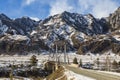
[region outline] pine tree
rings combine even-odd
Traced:
[[[112,64],[114,69],[118,68],[118,65],[117,61],[114,60]]]
[[[30,59],[31,66],[36,66],[38,61],[38,60],[34,54]]]
[[[119,67],[120,65],[120,60],[118,63]]]
[[[99,69],[100,62],[98,57],[96,63],[98,67]]]
[[[78,63],[76,56],[73,60],[74,65],[75,64],[79,64]]]

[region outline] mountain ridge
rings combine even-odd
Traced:
[[[8,53],[10,54],[14,52],[15,53],[25,52],[36,51],[38,52],[51,50],[54,51],[55,51],[54,44],[55,41],[67,41],[67,52],[72,51],[77,51],[78,54],[83,54],[88,52],[95,53],[103,53],[109,50],[111,50],[115,53],[119,54],[119,43],[120,45],[119,38],[119,26],[120,26],[119,22],[120,22],[119,18],[120,12],[119,7],[114,13],[110,14],[110,16],[106,18],[96,19],[92,14],[88,14],[84,15],[76,13],[72,13],[65,11],[63,13],[54,15],[55,16],[51,16],[43,20],[37,21],[35,21],[31,19],[28,17],[17,18],[13,20],[14,19],[11,19],[5,15],[4,14],[0,14],[0,47],[1,53]],[[99,45],[94,45],[97,44]]]

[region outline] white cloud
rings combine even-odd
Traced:
[[[87,11],[91,12],[94,16],[98,18],[110,16],[108,15],[113,12],[117,9],[119,5],[118,4],[115,0],[79,0],[80,11],[83,13],[85,13]]]
[[[24,6],[29,5],[37,0],[24,0],[23,4]]]
[[[65,11],[74,12],[80,13],[81,14],[87,14],[89,13],[94,14],[92,15],[98,18],[105,17],[109,16],[109,14],[115,11],[119,6],[119,4],[117,0],[23,0],[23,7],[26,6],[27,6],[35,2],[37,2],[43,5],[48,5],[50,6],[49,15],[52,15],[59,14]]]
[[[36,17],[30,17],[30,19],[37,21],[41,20],[40,19]]]
[[[76,12],[82,14],[90,13],[97,18],[105,17],[109,16],[109,14],[115,11],[119,6],[118,2],[115,0],[73,0],[76,2],[71,4],[67,3],[70,2],[74,1],[72,0],[62,0],[58,1],[60,0],[56,0],[51,4],[50,5],[51,9],[50,7],[50,14],[48,15],[53,15],[61,13],[64,11]]]
[[[53,15],[61,13],[65,11],[70,11],[74,8],[68,4],[67,0],[59,0],[61,1],[57,0],[56,1],[50,4],[51,9],[50,10],[50,15]]]

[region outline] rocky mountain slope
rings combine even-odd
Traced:
[[[63,50],[63,46],[61,47],[59,46],[63,44],[64,46],[64,40],[67,44],[67,51],[77,51],[78,54],[83,54],[89,52],[96,54],[97,53],[103,53],[109,50],[112,50],[114,53],[119,54],[120,50],[120,46],[119,48],[120,42],[120,31],[119,33],[120,27],[119,29],[120,23],[119,17],[120,13],[120,8],[118,8],[114,13],[110,14],[110,16],[106,18],[99,19],[95,18],[92,14],[88,14],[84,15],[76,13],[64,12],[63,13],[52,16],[40,21],[35,21],[31,19],[28,17],[24,17],[15,19],[11,19],[5,15],[4,14],[0,14],[0,52],[3,53],[20,53],[20,54],[26,51],[26,52],[33,51],[46,51],[50,50],[55,51],[55,50],[54,46],[57,41],[58,44],[58,40],[60,42],[58,46],[58,50]]]
[[[120,6],[114,13],[110,14],[109,18],[108,16],[108,21],[110,25],[110,27],[112,31],[119,30],[120,28]]]

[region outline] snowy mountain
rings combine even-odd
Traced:
[[[56,14],[58,15],[51,16],[42,21],[41,22],[39,25],[39,29],[37,31],[37,35],[39,35],[39,38],[45,42],[45,44],[49,46],[50,47],[52,46],[55,41],[60,40],[67,40],[69,48],[67,49],[71,50],[71,49],[73,50],[79,47],[78,45],[82,42],[86,41],[87,39],[88,38],[94,35],[100,34],[104,34],[108,32],[108,27],[105,20],[103,19],[98,19],[94,18],[91,14],[85,15],[74,13],[70,13],[65,11],[61,14]]]
[[[19,47],[20,49],[20,50],[24,50],[23,48],[25,47],[21,48],[20,46],[25,45],[27,46],[30,42],[31,41],[30,37],[29,37],[32,31],[38,26],[39,22],[33,20],[28,17],[24,17],[15,19],[16,20],[11,19],[4,14],[0,14],[0,45],[1,43],[0,48],[1,52],[2,52],[18,51],[19,53]],[[16,48],[18,49],[15,49]]]
[[[38,25],[38,22],[35,21],[30,19],[31,18],[27,17],[18,18],[14,20],[9,18],[5,15],[4,14],[0,14],[0,24],[1,32],[2,30],[4,34],[5,32],[11,34],[16,34],[25,35],[29,35],[32,30]],[[6,30],[3,30],[3,26],[4,28]],[[1,36],[2,34],[3,33],[0,34]]]
[[[89,52],[96,54],[97,53],[103,53],[106,51],[111,50],[115,53],[119,53],[120,52],[119,48],[120,44],[120,40],[119,36],[120,32],[119,33],[120,27],[119,29],[120,23],[119,18],[118,18],[120,14],[120,8],[118,8],[114,13],[110,14],[110,16],[106,18],[99,19],[95,18],[92,14],[87,14],[85,15],[76,13],[64,12],[63,13],[52,16],[40,21],[35,21],[29,18],[30,17],[25,17],[14,19],[14,20],[9,18],[5,15],[4,14],[0,14],[0,48],[1,52],[5,52],[9,53],[14,52],[18,52],[39,51],[46,51],[51,50],[55,51],[54,44],[59,41],[61,41],[58,46],[59,48],[59,50],[63,50],[63,46],[60,49],[60,44],[61,45],[64,45],[64,41],[67,42],[67,51],[77,51],[78,54],[81,54]]]

